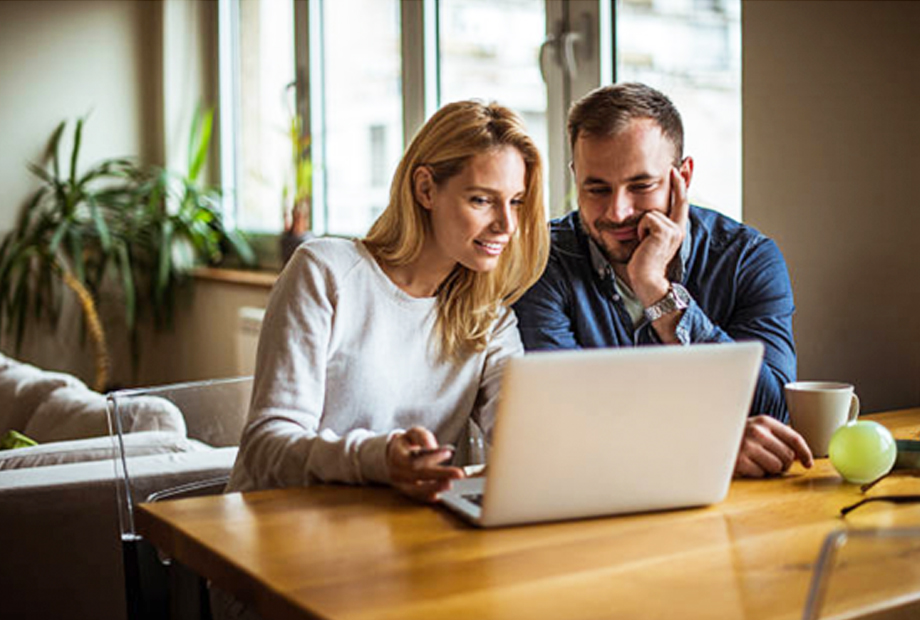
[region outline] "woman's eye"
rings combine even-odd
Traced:
[[[470,202],[478,206],[488,206],[491,202],[488,197],[478,196],[474,196],[470,198]]]
[[[520,198],[516,199],[511,200],[511,206],[517,209],[521,208],[524,204],[524,199]]]

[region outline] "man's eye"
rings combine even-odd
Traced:
[[[655,184],[649,183],[638,183],[640,184],[635,184],[631,186],[632,190],[635,191],[642,192],[652,190]]]
[[[605,187],[589,187],[586,192],[592,195],[597,196],[606,195],[610,193],[610,189]]]

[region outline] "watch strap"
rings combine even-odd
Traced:
[[[661,299],[650,306],[644,309],[643,313],[648,322],[653,322],[666,315],[684,309],[688,307],[690,298],[689,294],[683,286],[677,283],[672,282],[666,295]]]

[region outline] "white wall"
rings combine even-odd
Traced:
[[[106,157],[132,155],[155,161],[161,160],[160,95],[158,76],[162,73],[160,58],[160,8],[157,2],[111,1],[0,1],[0,169],[0,232],[11,228],[22,204],[37,186],[24,164],[39,161],[52,131],[61,120],[73,119],[91,112],[84,134],[82,165],[87,166]]]
[[[828,379],[854,382],[863,401],[863,412],[920,405],[920,191],[916,188],[920,177],[920,2],[851,1],[771,2],[745,1],[743,7],[743,155],[745,220],[776,239],[789,264],[797,305],[795,328],[801,379]]]
[[[0,209],[0,234],[12,228],[24,202],[37,186],[24,166],[29,161],[39,161],[52,131],[61,120],[75,118],[93,111],[84,130],[81,169],[109,156],[136,156],[142,161],[184,169],[188,133],[195,108],[200,102],[216,104],[216,3],[181,0],[117,0],[17,1],[1,0],[0,5]],[[264,305],[267,289],[201,282],[193,299],[178,309],[174,332],[143,331],[140,373],[133,378],[125,339],[113,320],[105,321],[113,359],[112,380],[117,384],[149,384],[235,374],[236,308],[240,305]],[[20,358],[46,368],[73,372],[89,383],[93,378],[92,352],[81,331],[82,317],[71,300],[65,300],[65,316],[57,330],[45,322],[30,329]],[[0,336],[3,353],[14,355],[10,339]],[[164,91],[171,104],[164,107]]]

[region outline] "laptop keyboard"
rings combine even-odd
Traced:
[[[473,493],[471,494],[465,494],[461,495],[462,498],[476,505],[481,507],[482,505],[484,495],[481,493]]]

